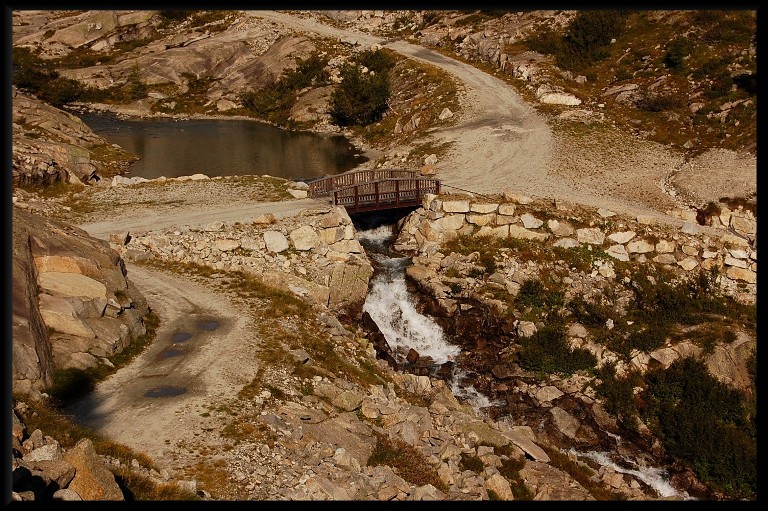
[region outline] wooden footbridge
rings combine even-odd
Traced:
[[[308,181],[309,188],[308,195],[314,198],[329,197],[334,205],[343,205],[349,213],[356,213],[417,206],[421,205],[423,197],[427,194],[440,194],[440,180],[422,177],[417,170],[379,169],[376,170],[358,170]]]

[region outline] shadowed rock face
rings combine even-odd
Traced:
[[[50,383],[50,376],[54,368],[95,366],[100,360],[120,352],[136,337],[147,333],[142,320],[148,311],[146,300],[127,279],[123,261],[107,242],[90,237],[85,231],[58,221],[42,217],[20,210],[14,210],[13,230],[13,389],[21,393],[37,393]]]

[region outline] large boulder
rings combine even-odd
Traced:
[[[125,499],[112,473],[97,454],[90,439],[84,438],[63,455],[63,460],[75,467],[75,476],[67,488],[74,491],[84,500],[94,500],[103,501],[107,500],[120,501]]]
[[[87,367],[123,350],[133,339],[146,333],[142,318],[149,312],[146,300],[127,278],[124,262],[106,241],[95,239],[79,228],[15,208],[13,223],[13,391],[35,396],[52,383],[50,377],[54,367]]]

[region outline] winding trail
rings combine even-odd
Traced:
[[[257,375],[258,361],[256,354],[259,338],[256,327],[246,313],[223,294],[183,277],[131,264],[128,277],[142,292],[153,310],[161,319],[155,342],[128,365],[97,385],[96,390],[67,410],[85,424],[119,442],[146,453],[165,467],[179,468],[181,462],[172,453],[187,454],[190,449],[176,449],[179,442],[200,447],[205,426],[221,428],[203,414],[211,408],[228,401]],[[172,388],[185,389],[181,395],[148,398],[146,392]],[[208,323],[207,328],[215,321],[219,326],[211,331],[198,327],[200,321]],[[191,334],[190,338],[174,343],[179,334]],[[169,348],[181,353],[170,357]]]
[[[563,148],[558,146],[545,118],[532,107],[507,83],[477,68],[423,47],[400,40],[390,40],[357,31],[340,29],[311,19],[277,11],[245,11],[246,15],[285,24],[297,31],[317,34],[367,46],[378,44],[413,59],[436,66],[453,76],[464,91],[458,122],[451,126],[432,129],[428,136],[436,146],[451,142],[451,148],[439,163],[437,176],[447,187],[484,194],[498,194],[506,190],[536,198],[547,198],[609,210],[630,216],[650,215],[667,224],[679,226],[683,222],[665,213],[675,203],[667,196],[669,208],[657,206],[665,202],[661,184],[655,185],[664,173],[663,169],[631,168],[631,177],[621,166],[626,163],[619,147],[598,165],[599,169],[587,178],[562,174],[561,165]],[[615,168],[610,160],[614,156],[616,160]],[[650,165],[666,165],[666,161]],[[640,197],[635,200],[627,196]]]

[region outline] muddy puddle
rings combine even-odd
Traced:
[[[168,397],[172,397],[180,395],[186,393],[186,388],[182,387],[168,386],[159,386],[161,387],[156,387],[145,392],[144,396],[152,398]]]

